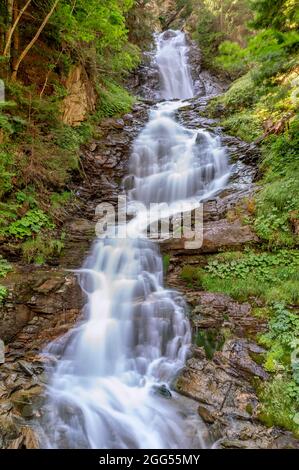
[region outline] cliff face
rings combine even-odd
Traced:
[[[74,67],[73,67],[69,73],[65,86],[67,91],[67,95],[64,99],[62,105],[62,119],[65,125],[76,126],[85,120],[88,115],[95,111],[97,98],[94,86],[87,74],[85,68],[79,65]]]

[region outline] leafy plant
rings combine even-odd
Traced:
[[[1,285],[0,286],[0,303],[1,305],[6,298],[8,294],[8,289],[5,287]]]
[[[42,228],[54,228],[54,224],[50,220],[48,216],[40,209],[34,209],[27,212],[22,218],[11,224],[8,228],[7,232],[8,234],[17,238],[23,238],[28,237],[35,233],[35,234],[39,232]]]
[[[12,269],[11,265],[10,265],[6,259],[4,259],[0,254],[0,277],[5,277],[7,273],[11,271]]]

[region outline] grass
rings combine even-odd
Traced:
[[[272,253],[264,252],[255,252],[251,250],[243,252],[230,252],[210,257],[208,263],[205,267],[201,268],[194,266],[186,265],[182,268],[181,275],[182,280],[190,287],[199,287],[212,292],[220,292],[228,294],[238,301],[245,301],[253,297],[259,298],[267,304],[277,301],[283,301],[288,304],[299,304],[299,255],[297,251],[293,250],[281,250]]]
[[[299,417],[297,400],[294,400],[294,394],[298,396],[299,392],[299,387],[292,381],[288,381],[286,377],[282,374],[271,381],[260,387],[259,397],[262,403],[260,412],[258,417],[267,427],[278,426],[286,429],[292,431],[297,438],[299,437]]]

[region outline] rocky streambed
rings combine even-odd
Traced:
[[[185,265],[204,265],[208,256],[226,250],[232,250],[258,245],[259,240],[248,225],[244,225],[237,214],[236,207],[246,211],[246,200],[255,190],[256,163],[259,154],[258,149],[235,138],[224,135],[216,122],[201,115],[208,99],[223,90],[224,86],[207,72],[200,69],[200,56],[194,45],[190,50],[190,59],[197,95],[178,111],[178,117],[189,129],[203,128],[220,136],[229,153],[232,169],[230,181],[223,191],[204,203],[204,244],[199,250],[185,250],[181,241],[168,240],[161,245],[162,253],[168,256],[169,264],[165,280],[168,286],[183,292],[188,304],[194,339],[191,356],[176,382],[176,388],[179,393],[189,398],[207,427],[210,441],[215,448],[299,448],[299,443],[289,433],[279,429],[265,427],[259,420],[259,404],[254,385],[256,380],[266,381],[269,377],[256,358],[264,352],[254,341],[256,334],[265,330],[265,321],[253,315],[253,304],[246,302],[241,304],[224,294],[203,291],[199,287],[187,285],[182,281],[181,272]],[[99,127],[100,137],[81,150],[85,177],[80,187],[74,186],[80,203],[65,223],[66,247],[61,258],[42,268],[15,263],[14,270],[4,281],[10,295],[0,311],[0,337],[6,342],[5,363],[0,365],[0,448],[39,448],[39,421],[41,416],[44,391],[47,380],[45,369],[47,359],[41,352],[48,342],[69,332],[80,316],[85,300],[73,270],[81,265],[89,250],[94,236],[94,211],[97,204],[103,201],[116,203],[125,175],[132,142],[147,118],[149,106],[157,99],[155,92],[158,77],[153,69],[144,65],[133,78],[131,88],[138,94],[144,94],[148,97],[134,106],[131,113],[118,119],[105,119]],[[212,341],[212,351],[196,342],[198,332]]]

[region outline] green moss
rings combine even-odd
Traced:
[[[202,330],[197,333],[195,341],[198,346],[204,348],[207,358],[212,359],[216,351],[220,351],[224,344],[226,337],[227,332],[221,331],[217,331],[213,329],[206,330]]]
[[[170,262],[170,255],[167,255],[167,254],[163,256],[163,270],[164,274],[166,274],[169,268]]]
[[[252,142],[262,135],[263,130],[262,127],[261,122],[252,111],[244,111],[233,115],[222,120],[221,119],[221,124],[228,133],[241,139],[248,142]]]

